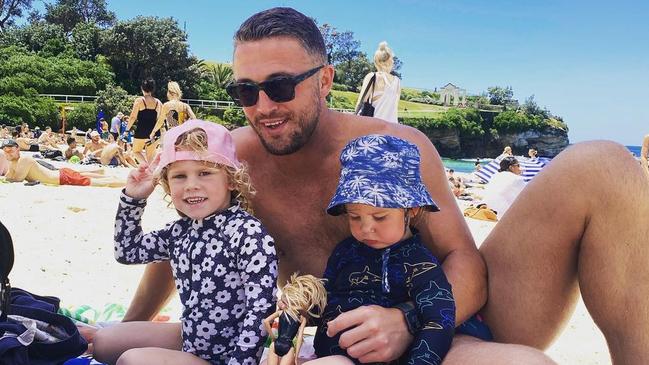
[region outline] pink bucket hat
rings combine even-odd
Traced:
[[[162,149],[160,153],[160,160],[158,165],[155,169],[156,174],[159,174],[163,168],[176,161],[188,160],[199,161],[205,161],[228,166],[238,169],[241,165],[237,158],[234,144],[230,132],[224,127],[216,123],[195,119],[187,121],[181,125],[170,129],[164,134],[162,142]],[[207,150],[202,152],[198,151],[184,150],[177,151],[175,143],[180,135],[196,128],[201,129],[207,134]]]

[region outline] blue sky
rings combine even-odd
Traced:
[[[386,40],[403,63],[403,86],[432,89],[452,82],[475,95],[492,86],[512,86],[515,98],[522,102],[533,93],[538,104],[563,117],[570,128],[569,136],[572,143],[592,139],[609,139],[628,145],[640,145],[643,135],[649,134],[649,102],[645,91],[649,85],[649,1],[499,1],[438,1],[434,0],[320,1],[158,1],[154,2],[115,0],[108,0],[109,8],[122,20],[140,15],[173,16],[188,31],[191,51],[200,58],[228,62],[232,56],[232,35],[242,21],[255,12],[274,6],[291,6],[323,23],[328,23],[342,31],[350,30],[361,43],[362,50],[371,55],[380,41]]]

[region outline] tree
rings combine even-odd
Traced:
[[[128,115],[133,104],[134,100],[132,96],[129,96],[127,92],[119,86],[111,85],[107,85],[105,90],[102,90],[97,93],[98,98],[96,102],[97,108],[102,110],[109,116],[115,115],[119,112],[122,112]]]
[[[23,16],[25,11],[31,10],[32,0],[0,0],[0,31],[4,31],[10,26],[15,25],[15,20]]]
[[[59,25],[51,24],[41,21],[12,30],[18,43],[23,45],[30,51],[38,53],[44,56],[57,56],[67,51],[68,44],[64,29]]]
[[[350,86],[356,90],[360,89],[363,79],[369,72],[373,71],[373,66],[369,61],[365,53],[361,52],[359,56],[347,62],[341,63],[334,69],[336,70],[335,77],[335,82]]]
[[[535,101],[535,97],[536,96],[532,95],[526,99],[524,104],[522,105],[522,109],[529,115],[537,115],[543,118],[550,118],[550,112],[546,109],[540,108]]]
[[[115,13],[107,9],[107,5],[105,0],[58,0],[53,4],[46,4],[46,13],[44,17],[47,22],[54,24],[58,24],[62,26],[66,32],[71,32],[77,24],[82,23],[94,24],[101,28],[106,28],[113,25],[116,20]]]
[[[233,71],[230,65],[221,63],[219,64],[207,64],[202,66],[201,69],[202,69],[204,78],[213,84],[218,88],[224,89],[227,85],[233,78]]]
[[[188,97],[195,95],[194,86],[198,84],[200,78],[199,61],[194,57],[189,55],[186,33],[179,28],[177,21],[171,18],[145,17],[137,17],[131,20],[118,22],[113,28],[102,33],[101,42],[102,54],[106,55],[107,61],[112,67],[116,74],[118,84],[132,94],[140,94],[140,82],[146,77],[153,77],[162,92],[167,81],[177,81]]]
[[[94,24],[90,23],[78,23],[72,30],[70,41],[71,46],[75,54],[79,59],[93,61],[100,52],[100,28]]]
[[[494,105],[506,105],[512,101],[513,93],[511,86],[504,87],[495,86],[493,87],[489,87],[487,91],[490,99],[490,103]]]

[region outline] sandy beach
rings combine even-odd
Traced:
[[[143,266],[123,266],[114,261],[112,244],[113,225],[120,189],[70,186],[26,186],[21,183],[0,183],[0,219],[12,234],[15,250],[15,264],[10,277],[12,285],[39,294],[60,297],[63,307],[74,307],[89,305],[94,308],[102,308],[109,303],[128,305],[143,270]],[[560,364],[610,364],[607,348],[602,335],[590,318],[581,300],[574,314],[562,335],[547,353]],[[161,190],[157,189],[150,199],[143,218],[144,230],[160,228],[166,223],[177,218],[176,212],[167,206]],[[479,245],[493,228],[494,223],[470,219],[466,219]],[[164,311],[173,318],[178,318],[180,305],[175,298]],[[105,173],[125,177],[128,172],[126,168],[108,168]],[[462,208],[467,202],[459,202]]]

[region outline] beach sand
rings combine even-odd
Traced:
[[[120,189],[70,186],[25,186],[21,183],[0,183],[0,219],[12,234],[15,251],[15,264],[10,276],[12,285],[39,294],[59,297],[64,307],[87,305],[97,309],[109,303],[128,305],[143,271],[143,266],[126,266],[118,264],[113,258],[113,225]],[[562,336],[547,352],[553,359],[562,364],[610,364],[608,353],[601,331],[597,330],[581,301]],[[164,202],[162,191],[158,188],[150,198],[143,219],[144,231],[160,228],[166,223],[177,218],[177,213]],[[481,243],[493,227],[494,223],[470,219],[466,219],[478,245]],[[180,307],[178,300],[174,298],[165,311],[173,318],[178,318]],[[105,173],[124,177],[129,170],[122,168],[109,168]]]

